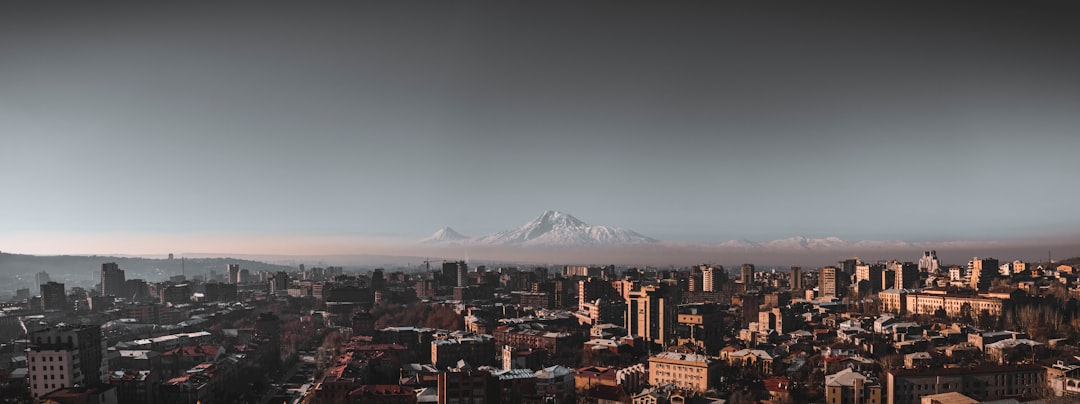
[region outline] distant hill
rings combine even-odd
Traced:
[[[131,279],[137,278],[149,281],[158,281],[183,273],[189,276],[207,274],[211,271],[224,274],[227,264],[238,264],[243,268],[253,272],[262,271],[291,271],[293,267],[265,263],[257,261],[231,258],[215,258],[159,259],[135,257],[93,256],[64,255],[60,256],[42,256],[4,253],[0,253],[0,279],[27,275],[32,279],[35,272],[46,271],[54,279],[95,277],[103,263],[116,262],[126,273],[126,278]]]
[[[1071,258],[1065,259],[1057,261],[1056,263],[1060,265],[1080,265],[1080,257],[1073,257]]]

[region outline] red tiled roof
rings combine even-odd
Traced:
[[[406,397],[415,395],[414,389],[398,385],[363,385],[353,390],[349,393],[349,397],[352,398],[363,396],[402,396]]]
[[[791,387],[791,380],[785,377],[778,377],[771,377],[763,381],[766,390],[776,392],[785,391],[789,391]]]

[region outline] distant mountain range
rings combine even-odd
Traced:
[[[206,274],[211,271],[224,274],[227,264],[239,264],[242,268],[254,271],[291,271],[293,267],[245,259],[227,258],[187,258],[163,259],[116,256],[90,256],[78,255],[40,256],[20,254],[0,253],[0,276],[20,274],[31,274],[45,270],[57,280],[68,276],[93,278],[100,271],[102,263],[115,262],[125,272],[128,279],[140,278],[150,281],[156,281],[184,273],[189,276]]]
[[[569,214],[552,210],[545,212],[535,219],[519,227],[473,238],[462,235],[448,227],[444,227],[420,242],[426,244],[494,246],[597,246],[654,243],[659,241],[630,230],[609,226],[589,225]]]
[[[872,240],[850,241],[835,237],[792,237],[766,241],[732,240],[720,242],[667,242],[648,237],[634,231],[613,226],[590,225],[565,212],[549,210],[533,220],[519,227],[486,235],[471,237],[462,234],[449,227],[444,227],[419,242],[424,245],[441,246],[532,246],[555,247],[586,247],[632,245],[654,245],[660,247],[718,248],[725,250],[793,252],[897,249],[944,248],[950,245],[965,246],[973,243],[960,241],[953,242],[920,243],[892,240]]]

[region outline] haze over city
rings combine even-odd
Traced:
[[[1080,169],[1080,2],[1035,0],[1022,2],[552,2],[279,2],[0,3],[0,404],[492,404],[803,404],[1060,404],[1080,402]]]
[[[473,237],[515,228],[548,210],[564,211],[591,225],[619,226],[662,243],[592,254],[597,263],[637,254],[651,263],[774,258],[777,264],[824,262],[855,255],[889,258],[933,248],[958,261],[989,249],[1005,249],[1024,259],[1079,255],[1074,154],[1080,147],[1080,59],[1073,44],[1079,30],[1060,4],[1036,2],[1019,9],[1002,4],[894,5],[846,4],[842,7],[729,5],[675,7],[666,5],[432,4],[376,4],[293,7],[278,4],[80,5],[57,10],[37,3],[0,5],[0,179],[8,196],[0,203],[0,250],[35,254],[121,254],[448,255],[464,258],[468,250],[415,244],[445,225]],[[762,244],[793,237],[842,239],[849,247],[825,251],[718,248],[731,240]],[[491,258],[552,262],[587,258],[568,250],[488,251]]]

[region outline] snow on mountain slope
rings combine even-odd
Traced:
[[[624,244],[652,243],[657,241],[633,231],[615,227],[601,226],[591,226],[568,214],[557,211],[546,211],[542,215],[520,227],[476,238],[474,244],[493,245],[567,246],[582,246]]]
[[[447,227],[420,241],[426,244],[462,244],[492,246],[589,246],[652,243],[658,241],[630,230],[606,226],[591,226],[568,214],[556,211],[547,211],[535,219],[520,227],[474,238],[468,238],[459,234]]]
[[[469,240],[470,238],[459,233],[448,227],[443,227],[428,237],[420,240],[420,243],[427,244],[458,243],[460,243]]]

